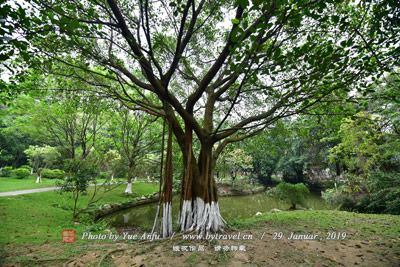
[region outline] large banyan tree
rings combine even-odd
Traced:
[[[179,144],[183,157],[182,202],[180,206],[179,228],[183,230],[220,231],[225,224],[219,212],[217,190],[213,172],[217,158],[228,144],[256,135],[279,119],[307,111],[314,106],[326,106],[352,96],[346,92],[367,90],[374,78],[392,68],[393,55],[398,53],[398,22],[394,13],[399,12],[390,1],[365,1],[295,0],[278,1],[272,0],[151,0],[30,0],[18,7],[16,3],[8,5],[9,18],[5,24],[13,26],[7,32],[19,33],[27,38],[2,42],[4,58],[11,57],[10,46],[37,70],[80,80],[106,96],[116,99],[131,110],[139,109],[164,118],[170,135],[167,146],[174,140]],[[172,178],[170,165],[172,155],[167,153],[165,170],[163,223],[165,236],[171,234],[171,188]],[[200,151],[193,151],[193,141],[200,143]]]

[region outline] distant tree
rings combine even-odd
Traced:
[[[22,110],[33,105],[33,99],[25,97],[13,98],[17,96],[12,96],[13,100],[9,102],[9,106],[0,106],[0,167],[7,166],[12,166],[16,168],[27,163],[27,158],[23,151],[29,147],[29,145],[37,145],[37,141],[28,133],[20,129],[19,125],[27,125],[27,117],[30,117]]]
[[[31,166],[37,174],[37,178],[36,183],[38,183],[42,182],[42,175],[43,169],[52,167],[56,162],[60,160],[60,154],[57,148],[46,145],[42,147],[36,146],[28,146],[30,147],[23,152],[28,156],[28,160]]]
[[[385,132],[385,125],[386,121],[379,116],[375,116],[365,112],[360,112],[353,118],[347,118],[341,126],[340,131],[341,142],[330,150],[329,158],[333,162],[339,162],[347,167],[343,175],[344,185],[341,189],[348,192],[371,192],[377,190],[377,185],[387,173],[396,172],[400,171],[400,160],[398,160],[400,153],[400,141],[399,137],[390,132]],[[374,179],[381,176],[378,180]]]
[[[233,186],[238,174],[242,174],[246,172],[250,172],[252,167],[252,157],[245,153],[246,152],[239,148],[235,148],[232,150],[227,152],[220,156],[219,160],[216,162],[220,165],[218,168],[229,174],[232,182],[232,188]]]
[[[289,203],[291,205],[290,209],[296,209],[296,204],[304,205],[306,198],[309,194],[310,193],[308,189],[303,183],[293,184],[282,182],[281,181],[276,188],[276,196],[277,198]]]
[[[146,157],[151,153],[159,146],[155,146],[160,142],[159,138],[160,134],[157,130],[156,126],[150,126],[154,121],[145,113],[138,111],[131,111],[125,108],[121,108],[112,118],[109,126],[109,130],[112,134],[113,144],[115,148],[121,156],[121,157],[127,164],[128,168],[128,175],[127,179],[128,183],[125,193],[130,194],[132,193],[132,178],[139,165],[147,165],[151,158]]]

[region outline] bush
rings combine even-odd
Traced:
[[[110,173],[106,172],[100,172],[99,175],[99,179],[101,179],[110,180],[111,178],[111,177]]]
[[[52,179],[60,179],[64,178],[65,174],[65,172],[61,170],[57,169],[52,169],[54,170],[48,169],[44,169],[42,172],[42,176],[43,178]]]
[[[31,169],[32,168],[28,165],[23,165],[19,167],[25,169],[26,169],[30,171]]]
[[[289,203],[291,205],[290,209],[296,209],[296,204],[304,205],[304,202],[306,198],[309,194],[310,193],[308,189],[303,183],[293,184],[282,182],[276,188],[276,196],[277,198]]]
[[[363,197],[355,206],[359,212],[373,213],[378,213],[400,215],[400,188],[387,188]]]
[[[340,192],[338,192],[334,189],[326,189],[326,190],[321,192],[321,197],[328,203],[332,206],[336,207],[338,204],[338,198],[340,194]]]
[[[369,179],[371,180],[374,191],[378,191],[386,188],[393,187],[400,187],[400,172],[393,171],[391,172],[385,172],[381,171],[376,171],[370,173]]]
[[[341,195],[341,199],[339,201],[339,209],[345,211],[350,211],[350,212],[358,210],[356,208],[356,202],[351,198],[347,196],[343,195]]]
[[[5,166],[7,167],[3,167],[2,171],[1,176],[6,177],[10,177],[12,174],[12,167],[10,166]]]
[[[22,179],[28,177],[30,174],[30,170],[23,168],[19,168],[15,170],[14,169],[14,173],[18,179]]]

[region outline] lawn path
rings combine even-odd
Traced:
[[[60,189],[62,187],[47,187],[47,188],[29,189],[13,191],[5,192],[0,193],[0,197],[5,196],[13,196],[17,195],[34,193],[43,192],[49,191],[56,190]],[[91,184],[88,186],[95,186],[95,184]],[[119,184],[117,183],[110,183],[113,184]],[[120,182],[123,183],[127,183],[125,182]],[[136,182],[140,182],[142,181],[138,181]],[[96,184],[99,185],[101,184]]]

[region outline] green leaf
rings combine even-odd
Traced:
[[[239,19],[238,19],[234,18],[236,19],[231,19],[232,23],[235,24],[239,24],[240,23]]]
[[[59,13],[59,14],[63,12],[62,8],[60,7],[62,6],[57,6],[53,9],[58,13]]]
[[[239,2],[240,6],[244,9],[249,5],[249,1],[247,0],[239,0]]]

